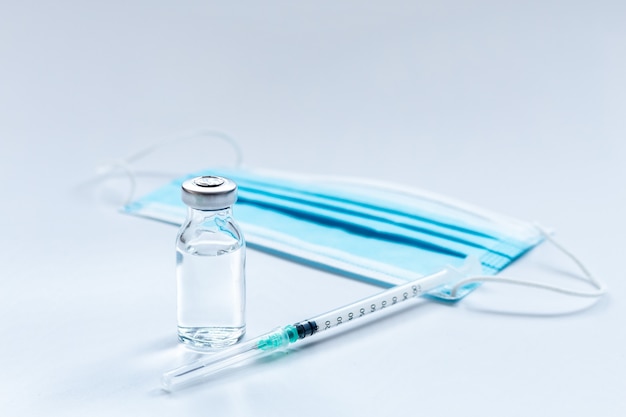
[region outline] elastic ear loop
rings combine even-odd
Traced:
[[[106,175],[116,168],[122,169],[130,181],[130,188],[125,204],[129,204],[135,195],[137,183],[137,177],[132,167],[132,162],[139,160],[159,149],[185,140],[194,139],[200,137],[205,137],[223,140],[231,146],[235,153],[235,167],[241,167],[243,160],[243,155],[240,147],[236,140],[227,134],[221,131],[203,128],[177,137],[163,140],[145,148],[125,158],[120,159],[98,168],[99,175]]]
[[[95,172],[100,176],[105,177],[109,174],[116,169],[122,170],[126,175],[130,183],[130,187],[128,195],[125,204],[131,203],[130,202],[135,193],[136,187],[136,176],[128,163],[123,159],[117,160],[105,165],[99,166]]]
[[[582,262],[574,255],[560,244],[541,226],[535,224],[534,226],[538,229],[545,239],[552,243],[557,248],[571,259],[580,268],[588,282],[596,288],[596,290],[580,291],[538,282],[526,281],[519,279],[497,276],[476,276],[459,281],[450,291],[451,297],[456,297],[458,290],[465,285],[478,282],[495,282],[533,287],[573,296],[584,297],[600,297],[606,293],[606,289],[605,285],[595,278]]]

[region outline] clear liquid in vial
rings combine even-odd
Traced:
[[[193,348],[204,350],[205,349],[221,348],[235,343],[245,334],[245,289],[244,266],[245,248],[238,247],[231,251],[208,255],[194,253],[177,248],[176,261],[178,309],[178,337],[181,342]]]

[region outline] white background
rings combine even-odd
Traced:
[[[624,235],[626,102],[626,3],[617,1],[446,1],[224,2],[111,1],[107,2],[0,2],[0,183],[2,195],[0,265],[0,413],[4,416],[49,415],[312,415],[621,416],[626,412]],[[454,307],[427,302],[292,350],[287,354],[176,394],[159,391],[160,374],[194,356],[177,345],[175,333],[174,227],[117,213],[129,187],[121,171],[107,178],[96,177],[96,167],[200,126],[221,129],[237,138],[249,167],[376,178],[427,189],[526,220],[536,220],[555,229],[560,240],[580,256],[611,291],[597,303],[516,287],[486,285]],[[376,292],[380,289],[250,250],[248,254],[248,338]],[[224,144],[199,139],[161,149],[136,164],[140,194],[186,172],[231,162],[233,154]],[[583,288],[574,266],[548,245],[542,245],[508,269],[506,274]]]

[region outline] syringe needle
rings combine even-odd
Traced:
[[[297,323],[278,328],[249,341],[223,350],[210,356],[192,362],[164,374],[162,380],[162,387],[168,391],[197,382],[224,369],[244,361],[273,352],[306,337],[342,324],[348,324],[359,318],[397,305],[406,300],[415,298],[446,284],[453,284],[465,277],[465,274],[451,267],[441,271],[392,288],[375,295]]]
[[[228,348],[204,358],[196,360],[166,373],[162,377],[162,386],[166,391],[171,391],[180,387],[192,384],[208,377],[222,370],[244,361],[267,354],[298,340],[297,329],[293,326],[284,326],[286,327],[276,329],[247,342]]]

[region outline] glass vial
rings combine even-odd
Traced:
[[[176,258],[178,337],[182,343],[196,349],[208,349],[225,347],[235,343],[245,334],[245,242],[242,232],[232,216],[232,206],[237,198],[237,184],[226,178],[211,176],[202,176],[185,181],[182,185],[182,200],[188,207],[188,217],[179,230],[176,243]]]

